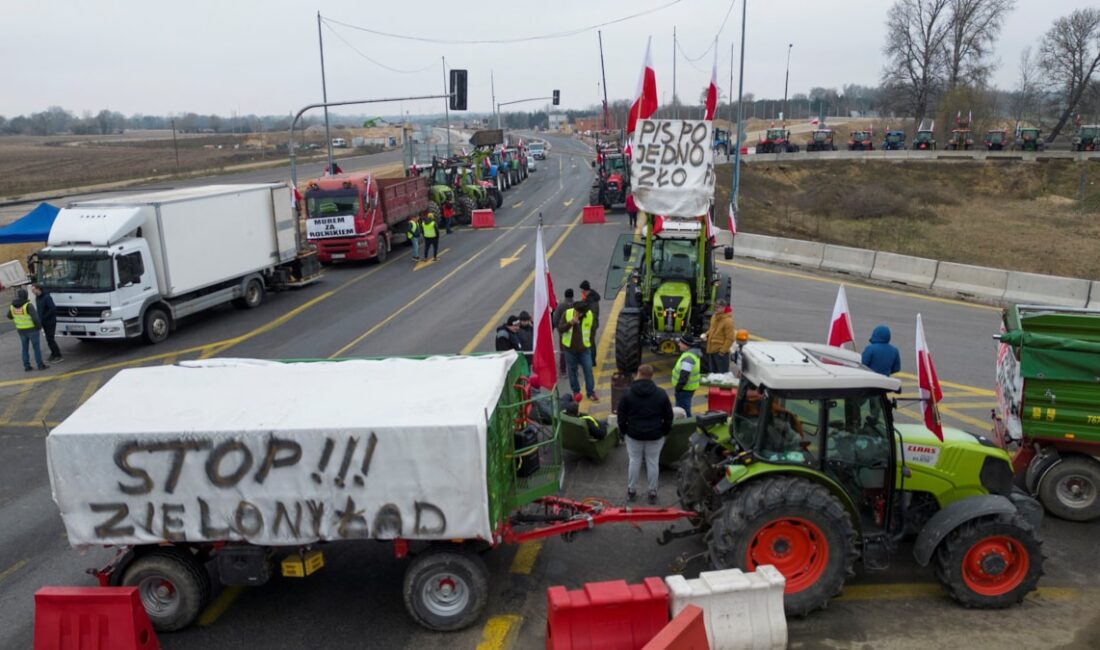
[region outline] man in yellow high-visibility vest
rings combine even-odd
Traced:
[[[564,312],[558,326],[561,336],[561,346],[565,355],[568,379],[575,401],[581,402],[580,384],[577,375],[578,364],[584,371],[586,394],[590,401],[598,403],[599,399],[595,392],[595,383],[593,373],[592,347],[594,330],[594,316],[584,300],[576,302]]]
[[[43,371],[49,367],[42,360],[39,332],[41,324],[35,307],[29,301],[28,292],[24,289],[19,289],[8,310],[8,318],[13,321],[20,338],[23,366],[27,372],[32,370],[29,355],[29,348],[33,347],[34,354],[38,369]]]
[[[675,405],[683,409],[687,416],[691,416],[691,404],[694,393],[699,387],[701,382],[701,358],[702,354],[694,337],[684,334],[678,341],[678,346],[681,353],[673,369],[672,377],[675,391]]]

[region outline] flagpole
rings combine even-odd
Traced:
[[[740,69],[738,85],[738,100],[736,149],[731,192],[731,207],[735,216],[738,210],[739,184],[742,142],[741,141],[743,116],[743,86],[744,72],[746,20],[747,10],[747,0],[743,0],[742,5],[743,9],[742,18]]]

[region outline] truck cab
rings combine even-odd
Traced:
[[[380,216],[378,185],[369,173],[352,173],[323,177],[309,181],[305,194],[307,239],[316,246],[319,261],[323,264],[339,261],[368,260],[386,256],[379,250],[387,248],[388,229]]]

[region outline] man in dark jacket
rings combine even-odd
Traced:
[[[572,308],[574,301],[574,292],[572,288],[568,288],[564,290],[563,298],[552,312],[553,322],[556,329],[561,320],[563,315],[567,309]],[[559,329],[559,354],[558,363],[559,375],[564,375],[566,372],[566,365],[564,347],[560,343],[562,334]]]
[[[20,339],[23,365],[26,371],[32,371],[29,355],[29,348],[33,347],[36,364],[39,370],[44,370],[49,367],[42,360],[39,332],[41,325],[36,309],[28,300],[28,292],[24,289],[19,289],[8,310],[8,318],[13,320]]]
[[[891,331],[885,324],[876,326],[870,338],[870,344],[864,350],[862,354],[862,364],[882,375],[889,376],[900,371],[901,367],[900,356],[898,349],[890,343],[891,337]]]
[[[592,313],[594,317],[594,321],[592,329],[593,340],[592,341],[592,350],[593,362],[595,365],[597,337],[600,324],[600,302],[601,298],[600,294],[591,288],[591,283],[587,280],[583,280],[579,286],[581,290],[582,300],[588,304],[588,308]]]
[[[32,290],[35,295],[39,318],[47,344],[52,354],[47,361],[51,363],[58,363],[64,360],[55,338],[57,322],[57,309],[52,297],[46,289],[36,282],[32,286]]]
[[[532,362],[534,333],[533,326],[533,321],[529,312],[525,311],[521,311],[518,317],[518,329],[516,333],[520,348],[520,350],[527,358],[529,368]]]
[[[624,435],[629,456],[627,496],[630,502],[636,499],[636,486],[643,457],[645,462],[648,486],[648,499],[651,504],[657,502],[657,492],[660,454],[665,438],[671,430],[673,415],[671,403],[666,393],[658,387],[652,379],[654,370],[651,365],[645,364],[639,366],[633,382],[618,404],[617,411],[619,431]]]
[[[495,350],[500,351],[514,350],[521,353],[520,341],[518,337],[519,324],[519,320],[516,316],[512,315],[507,318],[507,321],[496,330]]]

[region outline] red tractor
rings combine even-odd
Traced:
[[[973,139],[971,130],[972,118],[972,113],[968,112],[967,120],[963,120],[959,111],[956,117],[956,129],[952,130],[951,135],[946,145],[946,149],[951,150],[970,150],[973,145]]]
[[[617,145],[597,143],[597,159],[591,164],[597,173],[590,190],[589,205],[602,205],[606,210],[619,209],[625,209],[627,197],[631,192],[630,171],[630,161]]]
[[[848,142],[848,151],[874,151],[873,131],[868,130],[850,131],[850,138]]]
[[[755,153],[774,153],[799,152],[799,146],[790,142],[790,131],[781,127],[778,128],[774,126],[766,130],[765,134],[761,136],[755,148]]]
[[[984,142],[987,151],[1002,151],[1007,149],[1010,141],[1006,129],[994,129],[987,131]]]

